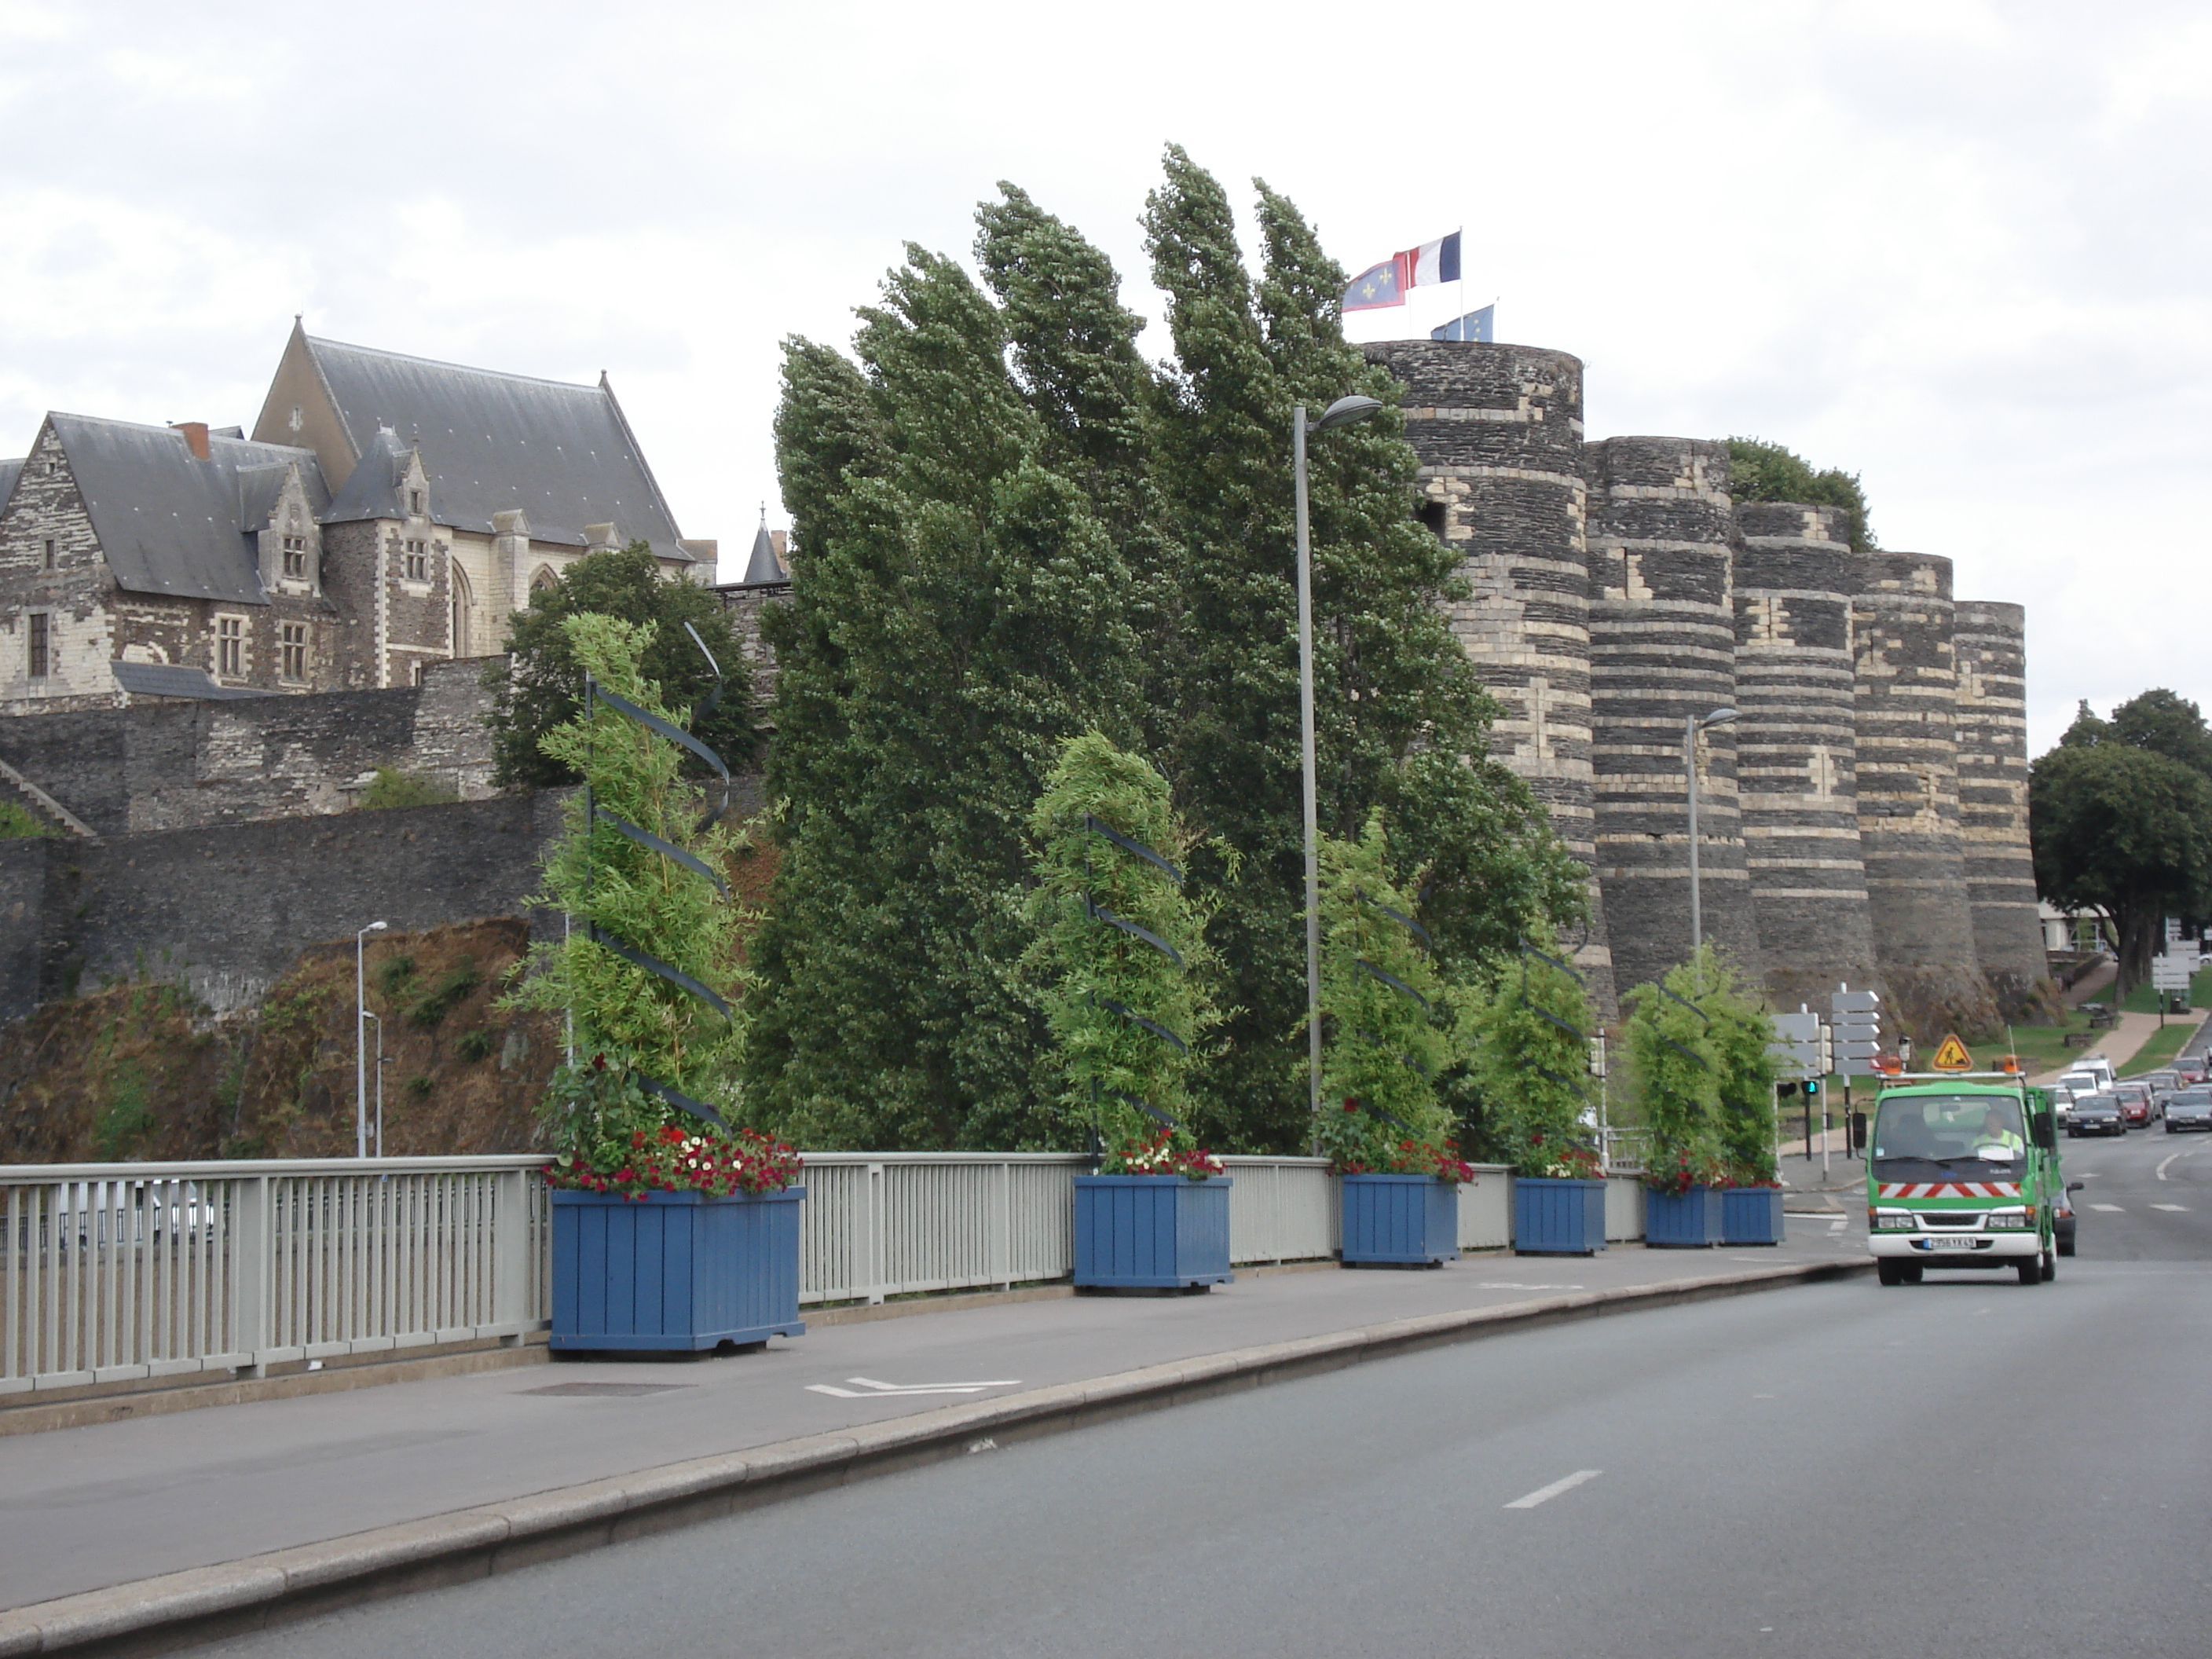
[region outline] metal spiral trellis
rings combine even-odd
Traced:
[[[1520,1004],[1553,1026],[1571,1036],[1587,1047],[1590,1036],[1531,1000],[1528,994],[1527,964],[1524,959]],[[1533,945],[1524,938],[1519,941],[1518,950],[1524,958],[1533,957],[1553,967],[1579,986],[1587,985],[1581,975],[1565,962]],[[1544,1066],[1532,1065],[1531,1068],[1540,1076],[1573,1091],[1588,1104],[1588,1091],[1582,1083],[1553,1072]]]
[[[1162,952],[1180,969],[1187,966],[1182,955],[1162,936],[1099,905],[1089,890],[1092,882],[1088,842],[1085,842],[1085,890],[1082,896],[1085,916],[1136,939]],[[1086,813],[1083,823],[1086,835],[1097,836],[1148,862],[1179,886],[1183,885],[1184,874],[1158,852]],[[1188,1053],[1188,1045],[1173,1030],[1110,997],[1102,997],[1095,989],[1087,994],[1092,1005],[1154,1035],[1182,1053]],[[1144,1100],[1122,1091],[1109,1090],[1103,1093],[1139,1109],[1170,1130],[1182,1127],[1177,1120]],[[1095,1120],[1090,1129],[1093,1158],[1101,1151],[1096,1123],[1095,1106],[1102,1092],[1095,1077],[1091,1084]]]
[[[685,748],[703,759],[721,781],[720,802],[696,826],[698,833],[711,828],[730,808],[732,775],[720,755],[688,732],[599,684],[587,671],[585,678],[585,717],[587,726],[600,702],[647,731]],[[604,824],[628,839],[710,882],[727,901],[731,894],[726,879],[696,855],[599,805],[586,775],[586,893],[590,893],[592,867],[588,830],[591,824]],[[710,1008],[727,1024],[734,1017],[728,1001],[700,980],[640,949],[586,918],[586,937],[630,963],[667,981]],[[727,1133],[729,1126],[717,1111],[661,1080],[641,1072],[634,1073],[641,1087],[663,1102]],[[684,626],[714,676],[714,688],[692,708],[693,724],[700,723],[718,707],[726,688],[722,670],[695,629],[688,621]]]

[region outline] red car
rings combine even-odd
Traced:
[[[2120,1105],[2124,1121],[2129,1128],[2148,1126],[2152,1117],[2153,1098],[2149,1086],[2138,1082],[2123,1081],[2115,1085],[2113,1091]]]

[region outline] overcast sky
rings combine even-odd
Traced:
[[[1499,338],[1572,351],[1586,362],[1589,432],[1762,435],[1862,475],[1882,544],[1953,557],[1959,594],[2028,606],[2033,749],[2053,743],[2081,697],[2107,708],[2152,684],[2212,704],[2202,641],[2212,636],[2204,463],[2212,419],[2205,211],[2212,7],[1906,0],[1906,3],[1348,4],[757,4],[295,5],[0,0],[0,454],[21,454],[45,410],[250,425],[295,311],[326,337],[580,382],[608,370],[684,530],[741,559],[763,503],[780,525],[769,438],[780,339],[796,333],[841,343],[906,240],[965,255],[974,203],[1011,179],[1111,252],[1138,309],[1156,317],[1136,223],[1164,141],[1179,141],[1247,203],[1255,174],[1297,200],[1349,271],[1463,225],[1469,303],[1497,298]],[[1455,296],[1424,289],[1407,311],[1354,318],[1356,338],[1427,331]]]

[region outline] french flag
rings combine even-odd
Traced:
[[[1414,286],[1459,282],[1461,276],[1461,233],[1455,233],[1395,255],[1391,259],[1371,267],[1353,279],[1345,291],[1340,308],[1345,313],[1404,305],[1407,291]]]

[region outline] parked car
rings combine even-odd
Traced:
[[[2130,1128],[2147,1127],[2152,1120],[2154,1103],[2153,1095],[2147,1086],[2131,1079],[2115,1084],[2111,1091],[2119,1103],[2126,1126]]]
[[[2069,1137],[2077,1138],[2086,1135],[2124,1135],[2127,1127],[2118,1100],[2112,1094],[2099,1092],[2079,1097],[2075,1101],[2067,1129]]]
[[[2203,1129],[2212,1132],[2212,1089],[2184,1089],[2168,1098],[2165,1103],[2164,1114],[2166,1131],[2171,1134],[2185,1129]]]
[[[2069,1257],[2075,1255],[2075,1217],[2070,1194],[2083,1189],[2086,1183],[2077,1181],[2066,1185],[2062,1192],[2055,1196],[2053,1212],[2055,1245],[2058,1255]]]

